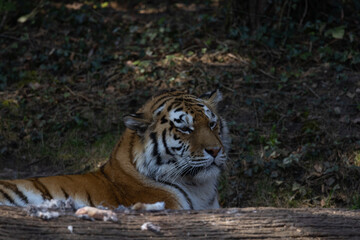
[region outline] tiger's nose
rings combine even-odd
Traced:
[[[217,147],[213,148],[206,148],[205,151],[210,155],[215,158],[218,154],[221,149],[220,147]]]

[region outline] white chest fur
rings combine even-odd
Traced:
[[[207,209],[215,209],[219,208],[218,197],[216,185],[217,179],[213,179],[208,182],[200,184],[195,184],[191,182],[187,182],[184,180],[183,182],[175,184],[166,184],[167,188],[176,195],[183,209],[192,209],[196,210]]]

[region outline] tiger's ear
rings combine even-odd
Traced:
[[[150,123],[147,120],[143,118],[143,114],[142,113],[138,113],[136,114],[132,114],[124,116],[124,118],[123,118],[125,126],[130,129],[136,131],[139,136],[143,136],[146,130]]]
[[[208,102],[208,103],[216,108],[218,103],[223,99],[221,92],[217,89],[211,92],[208,92],[200,96],[200,98],[201,98]]]

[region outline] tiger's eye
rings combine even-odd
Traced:
[[[181,132],[186,133],[187,133],[187,134],[192,132],[192,129],[188,127],[180,127],[182,128],[178,128]]]

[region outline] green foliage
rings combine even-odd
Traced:
[[[357,193],[355,193],[352,197],[352,204],[351,209],[357,210],[360,209],[360,195]]]
[[[277,1],[268,2],[263,6],[267,9],[266,14],[261,14],[264,9],[260,8],[255,12],[251,12],[241,18],[234,18],[232,23],[228,29],[228,33],[229,37],[239,40],[246,45],[258,46],[260,44],[270,49],[281,50],[284,62],[289,61],[299,64],[306,64],[314,61],[325,63],[330,63],[335,67],[346,64],[349,68],[358,69],[360,46],[354,42],[358,37],[354,29],[356,29],[354,20],[357,16],[360,6],[357,1],[350,2],[344,1],[335,1],[331,3],[325,2],[321,4],[314,2],[291,0],[279,0]],[[246,12],[249,7],[247,1],[229,1],[233,4],[227,6],[226,12]],[[258,21],[256,25],[245,24],[254,20]],[[345,12],[345,17],[339,18]],[[244,21],[244,18],[249,20],[248,22]]]
[[[14,11],[16,7],[16,5],[13,1],[9,0],[0,0],[0,13],[8,12],[10,11]]]

